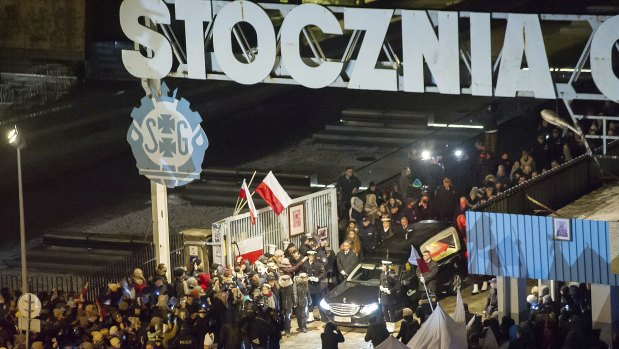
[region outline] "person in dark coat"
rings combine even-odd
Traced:
[[[276,332],[278,332],[277,328],[273,324],[269,313],[267,310],[259,309],[255,318],[249,325],[250,331],[250,336],[252,343],[252,349],[266,349],[275,348],[277,343],[273,343],[275,338],[277,338]]]
[[[243,335],[241,331],[240,323],[236,322],[228,322],[222,326],[221,332],[219,337],[221,341],[218,344],[217,348],[224,349],[232,349],[241,348],[243,345]]]
[[[363,254],[366,255],[376,247],[377,243],[377,236],[378,234],[374,225],[372,225],[368,217],[364,217],[358,233],[361,242]]]
[[[336,187],[340,201],[339,209],[340,214],[347,214],[350,207],[350,201],[353,195],[356,195],[358,191],[361,184],[361,181],[354,175],[352,167],[347,167],[342,175],[337,179]]]
[[[438,271],[438,266],[436,262],[431,258],[431,253],[426,249],[423,253],[423,258],[427,265],[429,270],[428,272],[421,273],[418,267],[416,273],[420,281],[421,281],[419,285],[422,286],[424,282],[429,293],[436,292],[437,283],[436,278]]]
[[[286,335],[290,335],[291,323],[291,317],[294,307],[294,297],[293,282],[292,278],[288,275],[283,275],[278,279],[280,294],[280,306],[281,310],[284,320],[284,330]]]
[[[433,215],[433,212],[432,207],[429,200],[429,196],[427,194],[423,194],[417,205],[415,205],[415,216],[418,222],[419,221],[420,221],[432,219]]]
[[[311,233],[307,233],[309,234],[306,234],[305,239],[303,243],[299,249],[299,254],[300,252],[301,256],[306,256],[308,251],[312,250],[312,243],[314,240],[313,236]]]
[[[308,279],[308,275],[303,272],[294,278],[293,289],[294,301],[295,313],[297,320],[298,327],[298,331],[307,332],[307,325],[308,309],[312,301],[311,296],[309,290]]]
[[[338,349],[338,344],[346,341],[341,332],[333,323],[330,322],[325,325],[324,331],[321,335],[322,349]]]
[[[404,204],[400,211],[401,217],[406,217],[410,223],[414,222],[416,221],[415,210],[415,199],[411,197],[409,197],[404,200]]]
[[[446,222],[450,222],[452,220],[454,211],[458,200],[458,197],[455,190],[451,184],[451,180],[446,176],[443,180],[443,185],[437,187],[435,191],[434,202],[435,214],[439,220]]]
[[[498,298],[496,284],[497,281],[495,277],[493,279],[489,281],[491,288],[487,298],[486,304],[485,304],[483,312],[485,316],[490,317],[492,316],[494,312],[498,310]]]
[[[398,334],[396,338],[400,340],[402,343],[407,344],[412,338],[416,333],[420,327],[419,322],[413,318],[413,311],[409,308],[403,308],[403,317]]]
[[[400,219],[399,224],[396,224],[393,228],[394,235],[407,239],[412,236],[413,227],[412,224],[409,224],[409,220],[406,216],[402,216]]]
[[[317,307],[324,294],[327,287],[326,272],[322,264],[316,261],[316,251],[308,251],[308,260],[304,262],[303,267],[300,269],[307,274],[309,282],[309,291],[312,299],[312,303],[308,308],[309,312],[308,317],[308,322],[314,321],[313,311],[314,307]]]
[[[400,195],[402,199],[408,197],[408,190],[411,185],[412,177],[411,173],[411,169],[408,167],[404,167],[406,168],[403,168],[399,177],[398,176],[397,185],[397,191]]]
[[[398,281],[390,266],[393,262],[384,260],[383,259],[382,264],[383,271],[380,276],[380,284],[379,288],[380,296],[380,303],[382,306],[382,310],[387,327],[390,332],[394,331],[395,327],[397,296]]]
[[[365,342],[371,341],[373,347],[377,346],[387,339],[390,335],[386,327],[384,321],[380,320],[381,316],[372,316],[369,320],[370,323],[367,329],[366,334],[364,338]]]
[[[336,256],[336,263],[340,280],[344,280],[354,269],[358,263],[358,258],[355,252],[351,248],[351,243],[348,239],[342,243],[342,250],[339,251]]]

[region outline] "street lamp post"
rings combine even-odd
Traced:
[[[21,263],[22,285],[22,293],[27,293],[28,291],[26,256],[25,224],[24,219],[23,194],[21,159],[21,149],[25,148],[26,144],[25,140],[21,135],[16,126],[8,135],[9,143],[16,148],[17,154],[18,184],[19,206],[20,230]]]
[[[21,149],[25,148],[26,144],[25,140],[21,135],[16,126],[11,130],[8,136],[9,143],[16,148],[17,154],[18,184],[19,210],[20,226],[20,238],[21,260],[22,294],[28,293],[27,267],[26,262],[26,250],[25,227],[24,217],[23,196],[22,174],[21,167]],[[26,348],[28,348],[30,339],[30,311],[27,316],[28,323],[26,333]],[[30,303],[30,298],[27,299]]]

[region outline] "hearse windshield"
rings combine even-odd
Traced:
[[[347,281],[355,283],[373,284],[380,285],[381,264],[367,263],[360,263],[353,271],[348,278]]]

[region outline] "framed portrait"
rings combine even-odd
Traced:
[[[553,237],[555,240],[570,241],[572,240],[571,233],[570,220],[563,218],[553,218]]]
[[[289,226],[289,231],[290,237],[292,237],[306,233],[305,221],[304,212],[304,202],[293,206],[289,206],[288,210]]]
[[[326,227],[319,227],[317,230],[317,234],[320,240],[320,241],[324,241],[328,240],[328,228]]]

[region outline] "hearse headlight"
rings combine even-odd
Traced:
[[[330,311],[330,305],[326,302],[324,298],[320,301],[319,306],[324,310]]]
[[[364,305],[360,311],[362,315],[368,315],[378,310],[378,304],[376,303],[372,303],[370,304]]]

